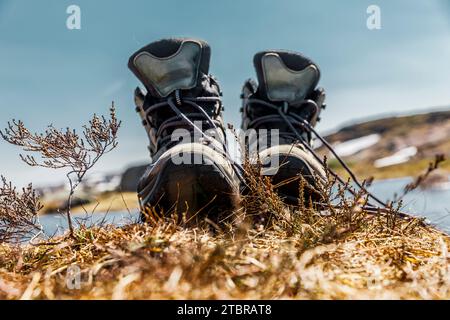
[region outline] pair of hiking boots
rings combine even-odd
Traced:
[[[152,162],[138,184],[138,193],[142,212],[153,210],[167,214],[173,211],[188,217],[207,217],[214,218],[237,207],[246,183],[242,167],[230,153],[231,143],[226,131],[222,116],[223,111],[222,92],[216,79],[209,74],[211,50],[207,43],[198,39],[181,38],[162,40],[149,44],[132,55],[129,61],[129,67],[145,87],[146,93],[138,87],[135,92],[136,110],[140,115],[150,141],[149,151],[152,157]],[[299,53],[275,50],[257,53],[253,59],[258,81],[246,80],[242,93],[242,129],[245,134],[245,150],[247,155],[255,159],[254,164],[262,168],[261,174],[270,176],[277,192],[287,203],[298,203],[299,191],[299,180],[302,176],[312,188],[326,177],[322,163],[313,156],[311,132],[306,128],[314,126],[319,119],[319,115],[324,106],[325,94],[323,89],[317,87],[321,72],[316,64]]]

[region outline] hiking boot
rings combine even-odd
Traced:
[[[255,129],[257,140],[249,141],[247,146],[257,143],[256,156],[262,165],[262,174],[270,176],[277,192],[287,203],[298,204],[301,189],[306,200],[312,199],[316,200],[320,199],[320,192],[316,191],[319,183],[323,184],[326,180],[325,170],[320,160],[313,151],[313,140],[308,126],[314,127],[319,120],[319,114],[324,107],[325,93],[322,88],[316,88],[320,79],[320,72],[318,66],[313,62],[299,53],[283,51],[266,51],[255,54],[254,63],[258,81],[248,80],[243,86],[242,130]],[[250,148],[249,157],[255,157],[254,149]],[[300,188],[300,182],[303,178],[304,188]],[[261,137],[266,134],[266,129],[269,137]],[[277,139],[272,139],[275,134]]]
[[[135,92],[136,109],[141,117],[150,141],[149,150],[152,158],[152,162],[138,184],[138,195],[143,216],[175,213],[187,221],[196,221],[207,216],[215,221],[235,208],[239,202],[239,173],[227,152],[227,144],[222,116],[223,109],[220,88],[215,78],[208,74],[211,50],[206,42],[194,39],[166,39],[152,43],[133,54],[129,61],[129,67],[146,88],[146,94],[138,87]]]

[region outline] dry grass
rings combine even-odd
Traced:
[[[145,225],[134,225],[121,229],[117,228],[85,229],[76,232],[76,240],[69,240],[56,246],[43,246],[18,249],[5,246],[1,247],[0,295],[2,299],[30,298],[35,299],[278,299],[361,299],[367,298],[449,299],[448,238],[430,228],[418,225],[407,227],[409,222],[398,223],[395,233],[391,230],[380,231],[382,222],[373,218],[368,220],[365,228],[345,235],[332,241],[319,241],[308,249],[305,245],[305,237],[317,237],[314,225],[304,224],[304,233],[289,235],[282,230],[238,230],[234,232],[214,234],[204,229],[186,229],[167,224],[156,227]],[[66,285],[67,268],[74,264],[81,266],[83,282],[80,290],[69,290]]]
[[[242,207],[234,216],[218,225],[212,222],[192,228],[186,228],[167,219],[156,224],[135,224],[120,228],[110,226],[78,229],[72,238],[51,239],[58,244],[29,245],[25,247],[0,246],[0,298],[5,299],[367,299],[450,299],[449,237],[426,225],[420,219],[402,218],[394,209],[385,214],[372,214],[363,210],[364,196],[340,200],[341,209],[331,206],[318,209],[301,200],[298,207],[289,207],[283,204],[273,191],[269,180],[249,173],[249,193],[244,198]],[[69,289],[67,285],[68,268],[75,265],[81,268],[81,289]],[[324,204],[332,200],[328,194],[324,194]]]

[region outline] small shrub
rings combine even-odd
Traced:
[[[42,207],[39,201],[39,198],[33,189],[31,184],[29,185],[20,192],[9,182],[2,175],[1,179],[0,196],[0,243],[4,242],[23,241],[32,231],[40,229],[37,219],[38,212]]]
[[[44,133],[31,133],[26,127],[23,122],[14,120],[8,123],[8,128],[0,132],[3,139],[11,144],[21,147],[25,152],[38,154],[41,158],[37,160],[33,154],[20,155],[20,158],[28,165],[34,167],[41,167],[55,169],[64,169],[68,170],[67,177],[70,187],[66,212],[71,236],[73,236],[73,226],[71,218],[71,206],[75,191],[82,181],[86,174],[98,161],[105,154],[117,147],[117,135],[121,122],[117,120],[114,103],[113,103],[110,109],[110,119],[103,116],[99,117],[95,114],[88,124],[83,126],[82,137],[75,130],[68,128],[60,130],[51,125],[48,128]]]

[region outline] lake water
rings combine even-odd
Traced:
[[[450,187],[448,182],[446,188],[427,189],[425,190],[419,189],[415,190],[408,194],[403,199],[403,207],[402,211],[417,216],[427,218],[427,221],[444,231],[450,234]],[[409,178],[403,178],[399,179],[390,179],[377,182],[369,189],[372,192],[383,200],[392,200],[394,193],[401,194],[404,186],[413,180]]]
[[[426,217],[429,222],[445,232],[450,233],[450,188],[440,189],[416,190],[408,194],[404,199],[404,206],[402,210],[416,216],[422,217]],[[105,214],[97,213],[93,215],[73,215],[75,222],[90,225],[99,224],[103,222],[120,226],[139,221],[139,213],[135,211],[130,213],[126,212],[117,212]],[[392,200],[395,193],[400,194],[404,186],[412,180],[408,178],[402,178],[400,179],[393,179],[376,182],[371,186],[370,191],[383,200]],[[67,222],[65,216],[57,214],[46,215],[41,217],[40,221],[44,228],[46,235],[50,236],[56,234],[60,234],[66,230],[67,226]]]

